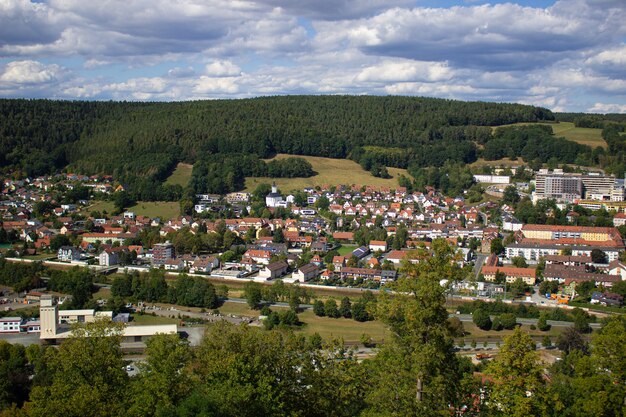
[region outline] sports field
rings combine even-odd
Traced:
[[[289,192],[305,188],[326,185],[358,185],[362,186],[369,185],[378,187],[383,186],[393,188],[398,186],[397,176],[401,175],[409,176],[406,170],[395,168],[388,168],[389,174],[393,177],[389,179],[385,179],[374,177],[368,172],[362,169],[360,165],[353,161],[345,159],[337,159],[307,156],[296,156],[308,160],[317,174],[312,177],[306,178],[285,178],[251,177],[247,178],[245,185],[247,191],[253,191],[260,183],[268,183],[275,182],[282,192]],[[280,159],[291,157],[296,155],[278,154],[275,158]]]

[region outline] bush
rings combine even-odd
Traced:
[[[491,329],[497,331],[501,331],[504,327],[501,320],[499,316],[496,316],[493,320]]]
[[[328,299],[324,305],[324,309],[325,313],[328,317],[337,318],[341,317],[340,316],[340,312],[337,305],[336,301],[333,299]]]
[[[504,328],[508,330],[514,329],[517,326],[516,317],[513,313],[506,313],[501,315],[500,314],[500,319]]]
[[[313,311],[315,315],[321,317],[325,316],[325,310],[323,301],[319,300],[316,300],[313,305]]]
[[[492,322],[488,312],[480,309],[474,311],[473,316],[473,321],[476,326],[483,330],[490,330],[492,326]]]
[[[550,330],[551,326],[547,323],[547,315],[543,313],[542,313],[539,318],[537,324],[537,328],[541,331],[546,331]]]

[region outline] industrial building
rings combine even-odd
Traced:
[[[76,323],[88,323],[93,322],[99,319],[106,320],[112,320],[112,312],[97,312],[91,309],[79,310],[60,310],[52,297],[48,295],[41,298],[40,307],[40,338],[42,342],[49,344],[56,344],[72,335],[71,324]],[[168,325],[132,326],[124,326],[122,334],[124,343],[137,342],[144,342],[149,338],[158,334],[178,334],[178,328],[176,324]]]

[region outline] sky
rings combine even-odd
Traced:
[[[0,0],[0,97],[96,100],[172,101],[298,94],[402,95],[533,104],[557,111],[626,113],[626,0],[530,0],[510,2],[471,0],[46,0]]]

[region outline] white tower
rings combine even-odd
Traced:
[[[40,322],[41,326],[40,339],[53,339],[56,337],[58,325],[58,306],[54,302],[51,295],[45,295],[41,297],[40,304]]]

